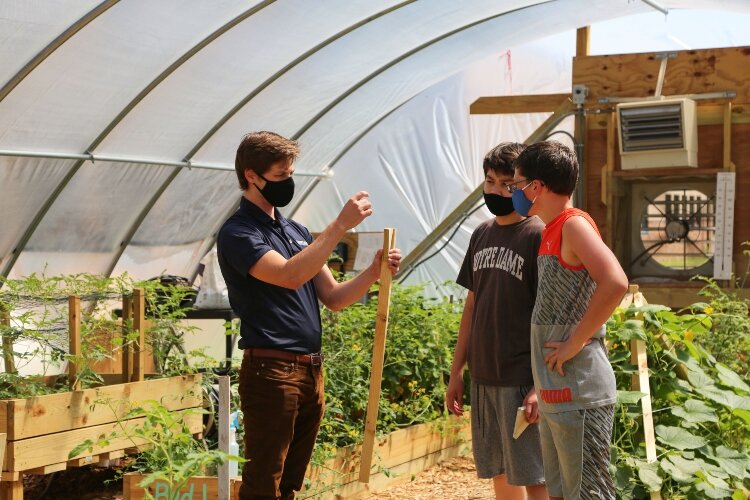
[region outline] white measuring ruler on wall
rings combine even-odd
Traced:
[[[736,172],[719,172],[717,176],[715,211],[715,226],[714,270],[713,275],[715,279],[731,279],[733,251],[733,239],[735,192]]]

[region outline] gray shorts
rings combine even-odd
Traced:
[[[563,497],[567,500],[615,500],[615,488],[609,471],[610,457],[610,445],[612,433],[614,405],[588,409],[541,414],[539,429],[541,439],[545,473],[549,495]]]
[[[504,387],[481,385],[471,382],[471,410],[472,448],[478,477],[486,480],[505,473],[508,484],[519,486],[529,486],[545,483],[538,425],[530,425],[517,439],[513,439],[513,432],[517,410],[531,386],[516,387]]]

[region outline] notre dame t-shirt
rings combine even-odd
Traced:
[[[468,363],[472,380],[480,384],[502,386],[533,385],[530,350],[530,321],[535,301],[537,285],[537,256],[544,224],[538,217],[534,216],[510,225],[498,225],[494,218],[480,225],[472,235],[468,249],[457,279],[457,283],[474,292],[475,299],[470,340],[468,347]]]

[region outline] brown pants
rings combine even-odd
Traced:
[[[294,500],[295,492],[301,489],[324,412],[324,399],[322,367],[273,359],[245,356],[242,363],[239,382],[239,393],[243,414],[245,456],[249,461],[244,464],[240,500]]]

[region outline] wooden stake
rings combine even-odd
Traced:
[[[370,472],[372,462],[381,386],[390,301],[392,275],[388,265],[388,255],[390,250],[395,247],[396,235],[395,228],[384,228],[383,252],[381,264],[380,286],[378,293],[378,304],[373,352],[373,358],[363,444],[361,458],[359,481],[365,483],[369,482]]]
[[[2,336],[2,344],[4,363],[5,372],[15,374],[17,373],[13,352],[13,342],[10,334]],[[4,307],[0,305],[0,325],[10,328],[10,312]]]
[[[218,377],[219,389],[219,417],[218,426],[219,450],[229,454],[230,401],[231,403],[230,382],[230,376],[222,376]],[[230,500],[230,488],[229,461],[225,461],[219,468],[218,475],[218,500]]]
[[[128,326],[132,318],[132,301],[131,297],[127,295],[123,295],[122,310],[122,333],[123,337],[122,350],[122,383],[127,383],[131,381],[131,374],[132,364],[131,360],[132,350],[127,340],[128,330]]]
[[[134,350],[133,365],[133,373],[131,381],[144,381],[145,347],[145,336],[144,332],[145,328],[145,307],[144,290],[140,288],[133,289],[133,324],[134,330],[138,331],[138,340]]]
[[[81,315],[80,298],[76,296],[69,296],[69,356],[79,358],[81,354]],[[77,391],[81,389],[80,381],[77,379],[78,375],[77,361],[71,359],[68,363],[68,374],[70,387],[72,391]]]
[[[644,393],[641,402],[643,421],[643,429],[646,451],[646,458],[648,463],[656,462],[657,458],[654,428],[650,391],[646,346],[645,341],[638,339],[632,339],[630,343],[631,363],[637,367],[637,372],[632,375],[631,386],[632,390]],[[621,305],[629,302],[638,307],[648,304],[637,284],[633,284],[628,287],[628,292]],[[660,491],[651,491],[649,497],[653,500],[661,499]]]

